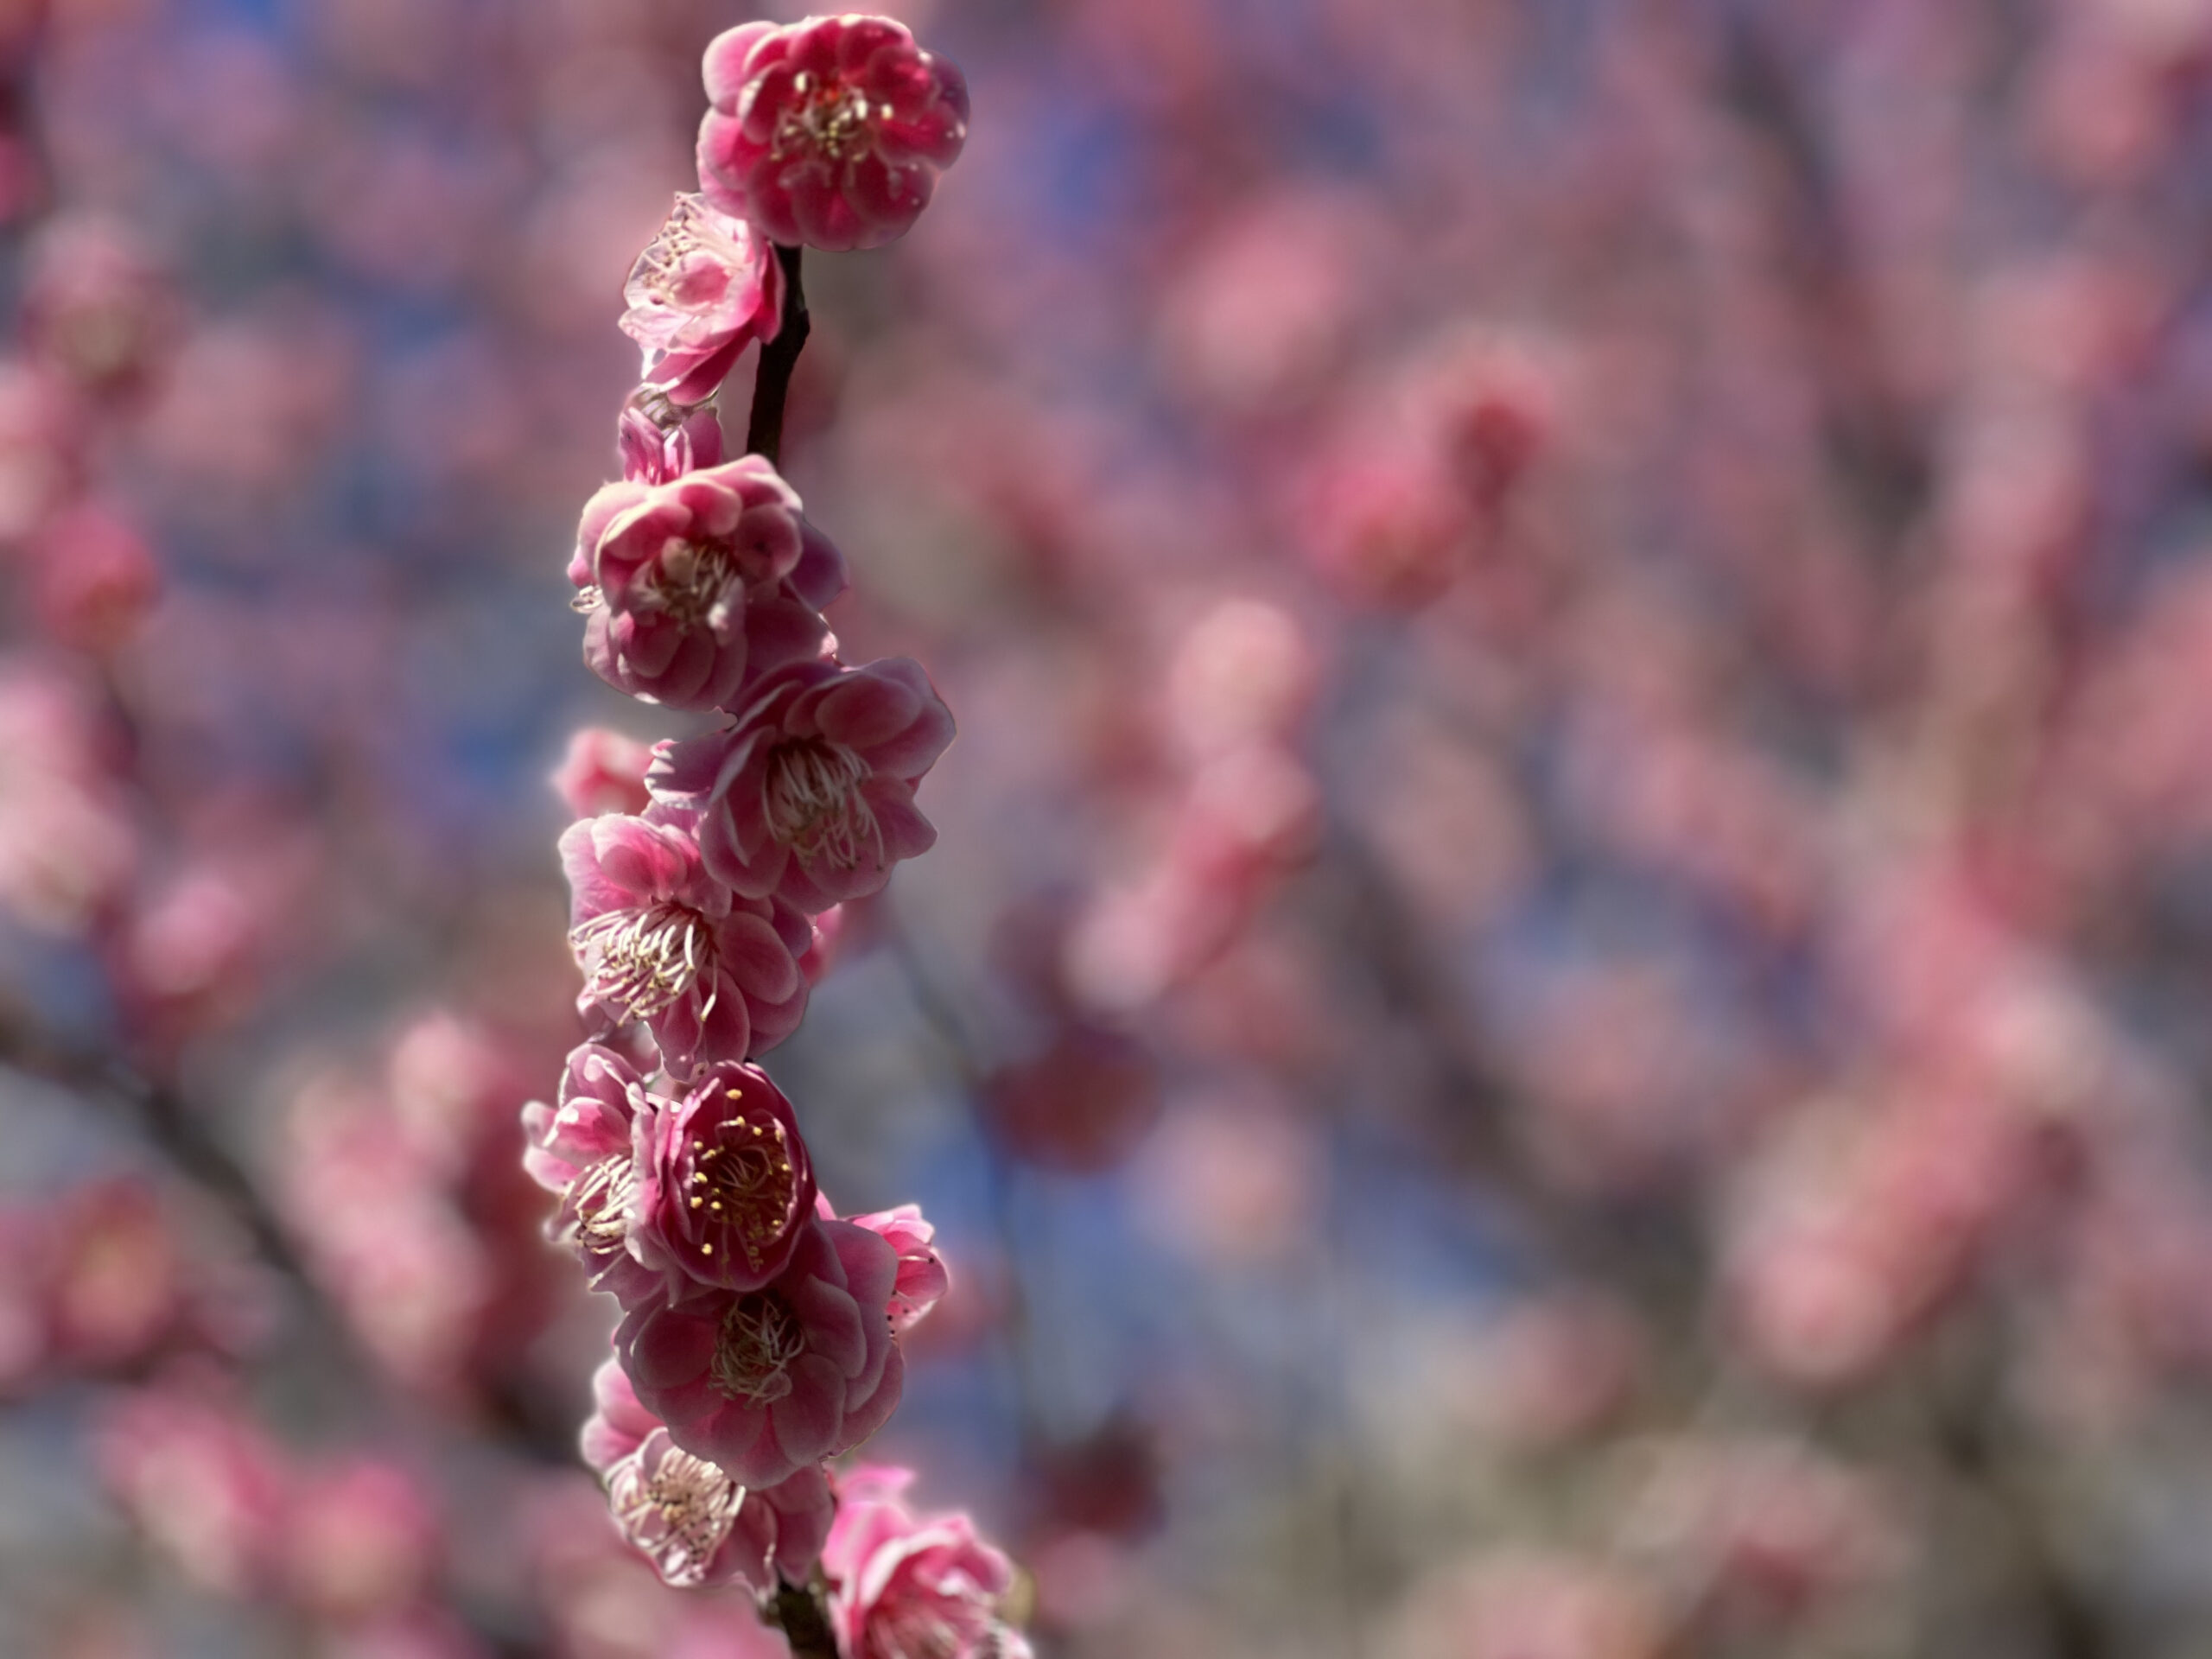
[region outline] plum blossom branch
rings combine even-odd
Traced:
[[[708,48],[700,195],[684,196],[632,268],[621,326],[643,348],[641,379],[617,428],[624,474],[586,504],[569,568],[588,664],[613,687],[644,702],[721,716],[718,728],[642,750],[584,737],[556,780],[578,817],[560,840],[587,1039],[571,1053],[555,1101],[524,1106],[525,1169],[560,1200],[550,1234],[623,1309],[580,1446],[604,1482],[614,1524],[672,1587],[746,1585],[798,1656],[1020,1659],[1028,1647],[1001,1616],[1014,1570],[963,1516],[917,1516],[900,1502],[906,1471],[838,1468],[895,1410],[904,1386],[903,1334],[943,1297],[950,1278],[916,1206],[845,1217],[819,1192],[798,1112],[753,1061],[797,1027],[842,906],[870,896],[936,838],[914,792],[954,735],[953,719],[918,663],[846,664],[820,611],[845,588],[847,568],[777,471],[790,378],[809,331],[799,247],[874,247],[905,232],[965,138],[965,83],[892,20],[849,16],[732,29]],[[712,400],[746,346],[761,341],[744,456],[726,462]]]
[[[780,466],[782,438],[789,385],[811,326],[802,281],[802,248],[793,245],[776,245],[773,256],[783,274],[785,295],[781,325],[775,336],[762,346],[745,442],[745,450]]]
[[[772,1602],[772,1621],[784,1633],[795,1659],[838,1659],[838,1651],[817,1587],[811,1586],[800,1586],[785,1581],[778,1586]]]

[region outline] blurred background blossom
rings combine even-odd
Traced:
[[[962,728],[923,791],[936,849],[817,944],[813,1020],[772,1058],[841,1211],[923,1204],[953,1287],[910,1345],[906,1409],[872,1446],[1009,1548],[1041,1653],[1383,1659],[2190,1658],[2212,1651],[2212,6],[2192,1],[916,0],[887,7],[967,73],[972,137],[916,230],[887,251],[808,258],[813,326],[786,425],[786,472],[859,578],[830,617],[851,655],[922,658]],[[737,1595],[671,1592],[615,1533],[574,1445],[613,1319],[547,1244],[515,1125],[577,1035],[555,841],[563,801],[620,802],[626,743],[670,730],[584,671],[563,570],[635,374],[623,281],[694,171],[701,48],[747,14],[697,0],[0,0],[0,1652],[79,1659],[304,1652],[346,1659],[753,1659],[784,1650]]]

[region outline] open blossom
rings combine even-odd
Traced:
[[[772,338],[779,327],[784,285],[782,273],[766,238],[743,219],[731,217],[697,195],[678,194],[668,220],[634,264],[624,291],[628,308],[619,326],[645,350],[644,379],[677,405],[698,404],[712,396],[747,343]]]
[[[747,1487],[768,1485],[861,1442],[889,1416],[902,1390],[903,1363],[892,1332],[889,1308],[898,1271],[894,1250],[879,1234],[848,1223],[809,1219],[785,1273],[763,1289],[741,1294],[709,1289],[673,1306],[655,1304],[632,1308],[616,1332],[615,1344],[640,1402],[663,1420],[678,1447],[712,1462]]]
[[[902,236],[928,203],[938,173],[958,156],[966,136],[969,100],[965,80],[955,65],[918,48],[906,28],[886,17],[848,15],[810,18],[786,26],[756,22],[731,29],[709,44],[703,73],[710,105],[697,141],[702,184],[709,201],[759,226],[775,242],[836,251],[878,246]]]
[[[645,1087],[635,1069],[613,1049],[588,1042],[570,1053],[556,1109],[535,1101],[522,1108],[525,1135],[524,1166],[536,1181],[560,1196],[560,1207],[548,1230],[576,1251],[593,1287],[608,1290],[627,1304],[658,1292],[662,1276],[639,1262],[628,1249],[629,1224],[639,1185],[633,1155],[633,1123],[648,1110]]]
[[[830,1527],[834,1504],[827,1478],[820,1465],[810,1465],[773,1485],[747,1488],[715,1465],[676,1446],[661,1421],[642,1405],[617,1361],[608,1360],[593,1379],[597,1408],[580,1435],[584,1457],[606,1482],[614,1521],[626,1540],[650,1558],[665,1582],[683,1588],[742,1582],[760,1592],[772,1589],[778,1579],[803,1583],[818,1557]]]
[[[794,666],[762,683],[734,728],[701,738],[658,745],[648,785],[664,802],[701,810],[700,849],[709,872],[749,898],[775,895],[810,913],[880,890],[895,862],[929,849],[936,833],[913,804],[914,786],[952,739],[953,720],[918,664],[900,658],[853,669],[820,661]]]
[[[724,1062],[709,1067],[677,1098],[650,1097],[634,1128],[636,1192],[632,1249],[645,1263],[665,1270],[671,1301],[696,1284],[746,1292],[763,1287],[788,1265],[816,1200],[812,1166],[788,1100],[765,1073],[752,1066]]]
[[[749,667],[757,674],[818,652],[826,631],[813,608],[788,583],[808,551],[797,496],[764,458],[747,456],[652,483],[631,479],[603,486],[584,508],[569,575],[586,616],[585,660],[611,685],[641,700],[688,709],[712,709],[737,695]]]
[[[689,829],[679,823],[608,814],[570,825],[558,844],[572,893],[570,944],[585,978],[578,1009],[608,1027],[643,1020],[651,1031],[671,1075],[681,1080],[713,1061],[740,1059],[770,1048],[794,1030],[804,1011],[807,988],[795,962],[810,941],[804,917],[765,901],[740,899],[705,872]]]
[[[1014,1575],[1005,1554],[981,1541],[969,1516],[958,1513],[918,1518],[899,1500],[912,1475],[905,1470],[863,1467],[839,1482],[837,1516],[822,1558],[831,1588],[830,1612],[841,1651],[850,1659],[1026,1659],[1032,1650],[1025,1637],[1004,1622],[999,1610]]]

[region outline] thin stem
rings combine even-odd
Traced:
[[[761,348],[746,440],[746,450],[779,466],[784,420],[789,385],[799,355],[808,338],[810,324],[802,280],[800,247],[778,244],[774,254],[783,271],[786,289],[781,325],[777,335]]]

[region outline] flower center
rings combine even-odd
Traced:
[[[626,1020],[650,1019],[683,996],[713,961],[712,938],[704,919],[688,907],[664,901],[643,909],[608,912],[572,930],[569,938],[587,976],[587,991],[591,999],[625,1011]]]
[[[837,868],[849,869],[859,862],[864,850],[872,844],[880,859],[882,840],[874,813],[857,786],[871,772],[867,763],[845,747],[817,737],[779,745],[770,763],[765,806],[771,832],[806,863],[824,858]]]
[[[805,1331],[795,1313],[773,1292],[755,1292],[739,1299],[721,1320],[709,1372],[714,1387],[727,1397],[760,1406],[787,1396],[793,1388],[788,1370],[805,1350]]]
[[[779,159],[795,148],[810,148],[827,161],[836,162],[866,147],[869,140],[870,107],[864,93],[836,79],[819,80],[810,72],[802,72],[793,78],[792,89],[798,101],[779,122],[772,152]]]
[[[785,1126],[772,1118],[764,1123],[739,1118],[717,1125],[714,1145],[702,1139],[694,1139],[689,1207],[694,1212],[704,1211],[710,1226],[717,1226],[757,1274],[769,1249],[783,1238],[792,1221],[797,1190]]]
[[[639,1455],[624,1459],[610,1474],[609,1497],[618,1524],[632,1540],[655,1557],[667,1583],[693,1586],[702,1581],[716,1552],[728,1539],[746,1497],[746,1490],[711,1464],[672,1447],[665,1447],[656,1461]]]
[[[728,290],[734,272],[746,261],[740,246],[703,219],[696,202],[681,199],[662,233],[641,253],[633,276],[655,302],[676,310],[700,309],[719,303]]]
[[[728,599],[733,588],[741,589],[741,579],[726,543],[671,538],[664,543],[658,556],[640,571],[633,589],[632,609],[659,611],[681,627],[691,627],[704,620],[720,629],[727,620]]]
[[[565,1207],[573,1216],[568,1236],[590,1252],[601,1253],[623,1248],[627,1236],[629,1207],[637,1192],[634,1162],[628,1154],[617,1153],[576,1176],[567,1189]]]

